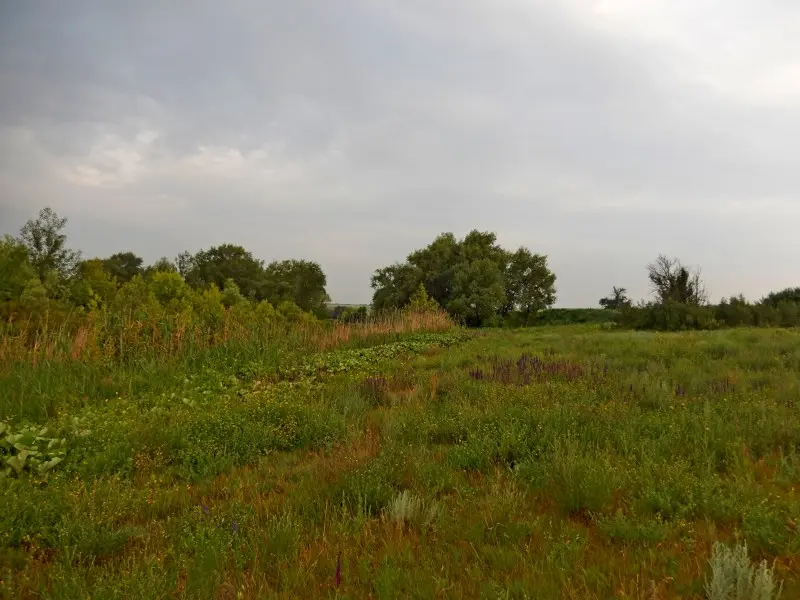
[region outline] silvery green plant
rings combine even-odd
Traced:
[[[414,525],[422,529],[426,529],[430,527],[438,520],[441,515],[441,507],[438,503],[434,501],[427,503],[417,496],[405,489],[393,499],[385,510],[385,516],[391,521],[400,525]]]
[[[713,545],[712,556],[709,562],[712,570],[711,578],[706,582],[705,589],[708,600],[776,600],[780,597],[781,586],[776,585],[774,574],[774,566],[770,569],[765,559],[757,566],[750,562],[746,542],[743,546],[738,544],[732,549],[721,543],[717,542]]]

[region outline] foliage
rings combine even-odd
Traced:
[[[0,478],[8,476],[18,476],[26,472],[31,472],[41,475],[45,474],[63,461],[66,453],[66,439],[52,436],[50,429],[46,427],[41,428],[29,425],[21,428],[15,432],[9,424],[0,422]]]
[[[711,578],[706,584],[705,589],[708,600],[776,600],[780,595],[780,586],[776,585],[773,568],[768,567],[765,560],[756,568],[750,561],[748,556],[747,545],[737,545],[733,550],[717,541],[713,548],[712,556],[709,562],[712,570]]]
[[[178,270],[189,286],[195,289],[205,289],[213,285],[222,290],[227,280],[231,280],[236,283],[243,295],[251,299],[261,300],[265,298],[263,262],[254,258],[251,253],[239,246],[228,243],[205,250],[201,250],[193,255],[187,252],[182,253],[178,258]]]
[[[429,297],[456,319],[473,326],[496,324],[500,315],[507,315],[514,311],[531,314],[553,304],[555,300],[555,275],[548,269],[546,257],[522,248],[512,253],[497,245],[495,233],[473,230],[460,241],[451,233],[440,234],[431,244],[408,255],[406,261],[376,270],[372,278],[373,306],[376,311],[398,309],[408,304],[421,284]]]
[[[604,309],[619,310],[623,308],[629,307],[633,304],[627,295],[627,291],[625,288],[613,286],[611,295],[600,299],[599,303]]]
[[[264,270],[264,296],[272,303],[277,305],[290,300],[304,311],[320,317],[325,315],[325,305],[330,299],[325,289],[327,284],[326,276],[318,264],[307,260],[287,260],[270,263]]]
[[[436,301],[429,297],[425,288],[421,282],[413,294],[412,294],[406,307],[407,310],[419,312],[434,312],[440,310],[440,308]]]
[[[532,253],[526,248],[522,247],[510,255],[506,272],[506,297],[505,313],[516,310],[526,315],[530,315],[553,305],[555,301],[555,286],[556,276],[547,268],[547,258],[542,255]]]
[[[108,274],[114,279],[121,284],[128,283],[134,276],[143,274],[143,259],[129,251],[117,253],[103,260],[103,267]]]
[[[0,304],[4,309],[2,317],[7,319],[12,311],[8,304],[17,302],[28,285],[30,281],[36,278],[36,272],[29,259],[27,246],[7,235],[0,242]]]
[[[648,303],[633,307],[627,307],[617,313],[615,321],[621,326],[639,329],[649,329],[667,331],[674,331],[696,329],[700,330],[727,327],[755,326],[760,327],[800,327],[800,304],[789,301],[782,301],[776,306],[762,303],[751,304],[741,296],[724,299],[717,305],[696,306],[669,301],[662,303]]]
[[[800,304],[800,287],[796,287],[794,288],[789,288],[776,292],[771,292],[761,300],[760,304],[776,307],[782,304],[789,303]]]
[[[479,259],[472,262],[466,262],[459,265],[453,275],[451,299],[444,306],[454,318],[471,326],[479,326],[483,324],[488,324],[492,317],[501,311],[506,295],[502,272],[496,263],[489,259]]]
[[[331,318],[344,323],[363,323],[367,321],[369,317],[369,310],[367,306],[335,306],[330,312]]]
[[[50,272],[54,273],[62,279],[67,279],[74,273],[80,259],[80,253],[68,249],[66,245],[67,237],[63,230],[67,223],[67,218],[60,218],[51,208],[43,208],[36,219],[29,220],[22,228],[20,234],[20,241],[27,247],[29,260],[43,282]]]
[[[708,301],[708,296],[701,278],[699,269],[693,272],[682,264],[678,259],[672,259],[660,254],[655,261],[647,266],[647,271],[653,292],[661,304],[670,301],[674,303],[698,306],[704,305]]]
[[[605,324],[618,322],[620,312],[616,310],[591,308],[579,309],[556,308],[549,308],[532,315],[525,315],[521,313],[512,313],[503,320],[503,326],[512,327],[586,324]]]

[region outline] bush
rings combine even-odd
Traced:
[[[731,549],[720,543],[715,543],[710,562],[712,572],[711,579],[706,582],[705,590],[708,600],[776,600],[780,595],[780,586],[776,586],[773,568],[768,567],[764,560],[757,568],[750,563],[746,545]]]

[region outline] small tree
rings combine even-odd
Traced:
[[[45,281],[49,273],[55,273],[61,280],[66,279],[74,274],[80,259],[80,253],[66,248],[67,237],[63,230],[67,223],[67,218],[60,218],[51,208],[45,208],[40,211],[38,218],[29,220],[22,228],[20,234],[20,241],[26,246],[30,262],[36,270],[41,280]]]
[[[633,305],[629,297],[628,298],[626,288],[620,287],[613,287],[611,295],[600,299],[599,304],[605,309],[614,309],[618,310]]]
[[[660,254],[657,259],[647,267],[652,290],[661,303],[672,301],[682,304],[699,306],[707,303],[708,297],[699,269],[692,271],[682,265],[678,259],[672,259]]]
[[[436,301],[430,298],[423,284],[421,282],[413,294],[412,294],[406,307],[407,309],[419,312],[434,312],[440,308]]]

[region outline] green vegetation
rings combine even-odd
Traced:
[[[800,420],[795,409],[800,387],[800,334],[790,330],[752,329],[672,334],[616,331],[591,325],[480,332],[406,333],[389,340],[360,338],[323,352],[299,348],[248,361],[219,347],[200,362],[165,372],[148,387],[80,403],[54,403],[52,413],[32,427],[5,411],[0,447],[7,462],[18,442],[41,457],[20,469],[10,465],[0,486],[0,563],[3,591],[8,597],[93,598],[497,597],[542,598],[773,598],[781,585],[783,599],[800,596],[800,537],[795,530],[800,514]],[[747,582],[749,596],[727,596],[734,582]],[[48,468],[38,468],[55,457],[63,459]]]
[[[445,309],[452,318],[470,326],[500,325],[502,319],[518,312],[524,320],[555,302],[555,276],[547,266],[547,256],[532,253],[523,247],[514,252],[507,251],[496,244],[496,234],[473,230],[460,241],[451,232],[440,235],[427,247],[411,253],[404,262],[376,270],[372,280],[374,290],[373,303],[375,310],[398,309],[413,301],[430,300]]]
[[[800,323],[797,289],[777,292],[752,305],[739,296],[710,306],[700,274],[662,256],[647,268],[655,300],[636,305],[616,286],[598,309],[554,309],[555,279],[542,255],[499,248],[493,234],[473,231],[460,241],[446,233],[401,263],[375,272],[373,306],[331,307],[320,265],[296,259],[265,264],[240,246],[227,244],[147,265],[131,251],[88,260],[68,248],[63,219],[46,209],[0,248],[0,596],[28,598],[500,598],[775,599],[800,597],[800,416],[800,332],[785,328]],[[498,328],[469,331],[453,323]]]

